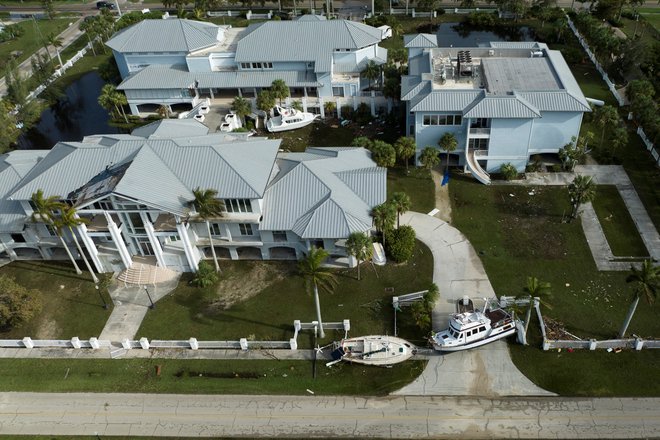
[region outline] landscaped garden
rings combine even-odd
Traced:
[[[604,339],[615,337],[623,322],[632,298],[632,286],[625,281],[628,272],[598,272],[587,244],[579,220],[566,223],[570,208],[566,187],[539,187],[483,186],[471,180],[457,177],[450,184],[454,225],[464,233],[478,252],[497,295],[522,296],[527,277],[534,277],[550,283],[552,296],[548,301],[552,308],[542,307],[543,314],[564,324],[566,330],[583,339],[593,338]],[[603,352],[563,353],[542,352],[536,327],[532,324],[530,334],[530,347],[512,346],[512,356],[517,366],[539,385],[556,392],[579,395],[591,394],[608,395],[659,395],[660,389],[656,380],[660,355],[657,351],[619,354]],[[658,337],[660,310],[641,301],[628,332],[647,338]],[[626,361],[626,367],[610,368],[615,356]],[[598,191],[604,206],[609,204],[607,191]],[[622,371],[631,372],[625,376]]]
[[[158,302],[156,309],[148,313],[138,333],[138,337],[161,339],[187,339],[192,336],[202,340],[236,340],[243,337],[258,340],[275,340],[286,341],[293,336],[293,321],[311,322],[316,319],[313,297],[306,288],[295,262],[279,262],[245,261],[229,262],[221,261],[222,273],[220,282],[215,286],[204,288],[189,285],[190,275],[185,274],[176,290]],[[432,254],[427,248],[419,242],[412,259],[404,264],[391,264],[381,267],[364,264],[361,271],[361,281],[356,280],[356,269],[339,269],[335,271],[338,282],[332,293],[321,291],[320,302],[323,322],[342,322],[345,318],[351,321],[350,335],[394,334],[392,296],[428,289],[432,281]],[[421,345],[430,329],[417,327],[405,309],[398,317],[399,335]],[[327,338],[318,342],[322,345],[343,338],[343,331],[327,331]],[[299,337],[299,346],[311,347],[313,333],[309,331]]]

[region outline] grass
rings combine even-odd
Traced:
[[[260,133],[272,139],[283,139],[280,148],[294,152],[304,151],[307,147],[314,146],[320,147],[337,146],[350,146],[355,136],[353,132],[350,128],[324,123],[313,123],[303,128],[295,130],[276,133]]]
[[[435,207],[434,184],[429,172],[425,168],[410,167],[408,174],[405,168],[398,167],[388,170],[387,189],[388,199],[396,192],[403,192],[410,196],[411,202],[411,210],[424,213],[430,212]]]
[[[0,43],[0,70],[4,72],[6,61],[11,57],[11,53],[15,51],[21,51],[22,53],[19,57],[15,58],[17,64],[20,64],[34,54],[34,52],[42,48],[43,44],[42,40],[35,26],[34,22],[30,20],[26,20],[17,24],[23,29],[24,33],[20,38],[8,42]],[[37,22],[41,35],[46,39],[51,33],[58,34],[64,31],[73,20],[69,18],[59,18],[52,20],[40,20]],[[55,57],[55,53],[51,53],[51,56]]]
[[[420,374],[425,365],[425,361],[411,361],[388,368],[368,367],[344,364],[327,369],[321,361],[317,365],[317,379],[312,378],[312,362],[283,360],[223,360],[145,359],[113,360],[105,359],[0,359],[0,391],[81,392],[179,393],[216,394],[282,394],[307,395],[309,389],[320,395],[385,395],[409,383]],[[155,369],[159,366],[162,373],[158,376]]]
[[[102,309],[100,299],[87,271],[77,276],[70,263],[41,261],[17,261],[0,268],[0,274],[14,277],[18,283],[30,289],[36,289],[42,303],[42,312],[21,327],[0,332],[0,339],[21,339],[26,336],[45,339],[69,339],[74,336],[84,339],[99,335],[111,311]],[[105,300],[111,304],[109,296],[104,292]]]
[[[223,281],[216,287],[201,289],[189,285],[190,275],[185,273],[177,289],[159,302],[155,310],[148,313],[138,332],[139,337],[163,339],[187,339],[192,336],[202,340],[235,340],[245,337],[261,340],[287,340],[293,336],[293,321],[311,322],[316,319],[313,297],[306,291],[302,278],[298,276],[295,262],[280,262],[222,261]],[[357,281],[355,269],[336,270],[338,284],[333,293],[321,292],[320,299],[323,321],[328,322],[341,322],[344,318],[351,321],[351,335],[393,334],[393,310],[391,304],[391,296],[423,290],[432,282],[432,254],[427,248],[419,242],[414,257],[406,264],[375,267],[363,264],[361,281]],[[404,313],[398,316],[399,334],[413,342],[422,343],[427,331],[418,329]],[[252,296],[225,309],[229,295],[239,289]],[[343,337],[343,332],[328,331],[322,344]],[[309,332],[298,341],[300,346],[311,346],[311,337]],[[244,288],[245,280],[250,280],[250,287]]]
[[[618,191],[615,186],[598,186],[593,204],[595,210],[614,256],[648,256],[648,252],[628,211]]]
[[[455,177],[450,185],[454,225],[466,235],[480,255],[495,291],[499,295],[521,295],[529,275],[551,283],[553,298],[549,301],[553,308],[546,312],[549,316],[564,323],[568,331],[582,338],[593,337],[603,339],[615,336],[625,316],[631,299],[632,289],[625,281],[627,272],[597,272],[579,221],[564,224],[563,219],[570,211],[566,189],[561,187],[489,187]],[[646,337],[657,337],[660,309],[640,304],[629,331]]]
[[[590,61],[580,64],[574,64],[570,66],[572,72],[581,88],[583,93],[586,97],[601,100],[610,105],[617,106],[617,102],[605,83],[598,72]]]

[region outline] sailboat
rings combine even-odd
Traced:
[[[403,339],[397,337],[376,335],[372,335],[345,339],[338,343],[336,348],[332,353],[333,360],[325,365],[330,365],[340,361],[344,361],[367,365],[387,366],[405,361],[415,354],[416,348],[414,345]]]

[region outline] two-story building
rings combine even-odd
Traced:
[[[106,43],[112,50],[123,80],[118,88],[126,94],[132,113],[152,112],[160,105],[184,105],[189,109],[204,99],[244,97],[254,98],[261,89],[269,87],[275,79],[283,79],[290,88],[292,96],[303,98],[303,105],[315,108],[322,112],[324,101],[360,97],[370,82],[360,75],[370,60],[383,65],[387,59],[387,50],[378,46],[382,38],[380,30],[364,24],[346,20],[327,20],[319,16],[304,16],[294,21],[270,21],[239,28],[183,19],[144,20],[117,33]]]
[[[485,47],[441,47],[434,34],[405,35],[404,43],[409,55],[409,75],[402,77],[401,99],[406,102],[407,116],[406,130],[409,137],[414,135],[419,151],[428,146],[439,148],[438,142],[445,132],[454,133],[459,146],[452,154],[452,162],[463,166],[483,183],[490,183],[489,172],[498,172],[502,164],[510,163],[523,172],[531,155],[556,152],[579,135],[583,113],[591,111],[589,104],[560,52],[548,48],[544,43],[528,42],[493,42]]]
[[[347,256],[341,242],[353,232],[370,232],[372,224],[370,209],[386,200],[386,170],[375,165],[368,151],[358,148],[309,148],[305,153],[278,153],[280,140],[250,137],[243,134],[212,133],[196,120],[161,120],[137,129],[130,135],[98,135],[85,137],[82,142],[59,142],[49,151],[14,151],[0,156],[0,182],[4,191],[0,203],[0,256],[15,259],[59,259],[67,257],[54,229],[43,222],[31,223],[31,196],[41,188],[45,197],[54,196],[76,208],[78,215],[87,222],[74,229],[84,249],[99,272],[119,271],[131,267],[134,256],[152,256],[159,266],[181,271],[195,271],[200,260],[211,256],[207,227],[195,211],[193,189],[215,189],[227,208],[222,217],[209,220],[215,249],[221,259],[296,259],[313,246],[325,248],[334,257]],[[72,238],[68,231],[63,231],[67,240]]]

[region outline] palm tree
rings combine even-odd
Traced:
[[[638,305],[641,296],[643,297],[649,305],[652,305],[657,297],[657,293],[660,286],[660,266],[654,266],[651,260],[645,260],[642,265],[641,269],[637,269],[631,265],[631,272],[625,280],[629,283],[634,283],[633,291],[634,295],[633,299],[623,325],[619,334],[619,338],[623,338],[626,332]]]
[[[280,105],[282,105],[282,100],[290,96],[290,91],[284,80],[280,79],[277,79],[272,82],[270,90],[273,95],[273,97],[279,100]]]
[[[105,84],[102,88],[98,100],[99,103],[102,107],[110,112],[111,116],[115,115],[119,116],[121,113],[119,109],[116,88],[111,84]],[[115,112],[111,111],[114,107]]]
[[[595,197],[595,190],[591,176],[578,175],[568,187],[569,196],[572,207],[572,213],[570,218],[571,220],[577,218],[579,207],[583,204],[592,201]]]
[[[382,234],[383,245],[385,245],[386,233],[392,229],[395,223],[396,215],[396,211],[392,204],[387,202],[373,208],[371,214],[375,226],[378,232]]]
[[[55,226],[54,221],[54,212],[63,208],[63,204],[59,201],[59,197],[55,196],[44,197],[43,190],[38,189],[36,193],[32,194],[31,201],[33,212],[30,219],[34,222],[38,222],[41,221],[54,228],[60,241],[71,261],[78,275],[82,273],[62,236],[60,229]]]
[[[85,219],[78,217],[76,209],[64,204],[60,211],[60,216],[54,220],[55,227],[61,231],[64,227],[68,229],[78,251],[84,262],[87,269],[90,273],[95,284],[97,284],[99,281],[90,264],[85,253],[83,251],[77,238],[74,228],[80,225],[87,223],[87,219]]]
[[[321,315],[319,296],[319,287],[331,293],[337,282],[335,274],[331,272],[329,268],[321,266],[329,255],[327,251],[321,248],[312,247],[304,258],[298,263],[299,272],[309,286],[312,286],[319,329],[319,337],[325,338]]]
[[[268,118],[269,113],[271,109],[275,106],[275,97],[271,91],[266,89],[262,89],[258,94],[256,104],[258,109],[266,113],[266,118]]]
[[[397,155],[405,164],[407,171],[408,169],[408,165],[409,159],[415,155],[416,151],[416,144],[414,138],[410,137],[400,137],[395,143],[394,145]]]
[[[447,132],[443,134],[443,135],[438,142],[438,146],[445,151],[447,156],[446,165],[446,174],[448,173],[449,167],[449,154],[454,151],[455,151],[458,145],[457,139],[453,133]]]
[[[192,191],[195,198],[193,202],[198,217],[205,221],[216,272],[220,271],[219,265],[214,247],[209,220],[213,218],[224,217],[225,205],[223,200],[217,198],[217,191],[212,189],[203,190],[198,187]]]
[[[346,242],[346,249],[348,254],[356,258],[357,262],[357,279],[360,280],[360,263],[369,260],[373,254],[373,249],[372,242],[369,236],[362,232],[353,232],[348,238]]]
[[[372,60],[367,63],[367,64],[365,68],[362,73],[363,73],[365,78],[367,78],[370,82],[370,87],[371,85],[371,81],[377,80],[379,78],[380,74],[380,70],[379,66],[375,63],[376,62]]]
[[[166,119],[168,119],[170,116],[170,109],[168,105],[164,104],[162,105],[160,105],[157,111],[157,112],[161,118]]]
[[[241,120],[244,126],[245,124],[245,117],[251,113],[251,106],[250,102],[246,99],[239,96],[234,98],[232,102],[232,107],[234,111],[238,116]]]
[[[55,48],[60,67],[63,66],[63,65],[59,50],[63,45],[63,40],[53,33],[51,33],[47,38],[47,43]]]
[[[326,115],[327,118],[328,116],[328,114],[333,115],[336,110],[336,103],[333,101],[328,101],[324,103],[324,108]]]
[[[601,129],[601,139],[600,144],[602,147],[604,140],[605,132],[608,126],[614,125],[618,123],[620,119],[619,115],[615,107],[608,105],[603,105],[595,110],[593,114],[593,120]]]
[[[394,192],[390,200],[390,201],[396,212],[397,230],[400,225],[400,215],[404,213],[411,208],[411,199],[406,193],[402,192]]]
[[[551,297],[550,291],[551,287],[550,283],[542,281],[535,277],[527,277],[527,283],[524,289],[525,293],[524,297],[529,299],[529,305],[526,312],[525,324],[524,331],[526,340],[529,323],[531,319],[531,312],[534,305],[534,299],[538,298],[540,303],[550,308],[549,304],[545,300]]]
[[[436,148],[428,146],[423,149],[420,155],[419,159],[422,164],[430,171],[434,167],[439,164],[440,160],[439,156],[439,152]]]
[[[124,109],[124,106],[128,104],[127,98],[124,93],[115,90],[115,91],[112,95],[112,101],[116,108],[118,108],[124,119],[128,125],[128,119]]]

